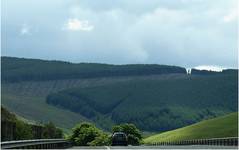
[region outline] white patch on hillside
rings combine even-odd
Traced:
[[[226,69],[220,66],[204,65],[203,65],[201,66],[194,67],[195,69],[200,70],[206,70],[211,71],[222,72],[223,69]]]

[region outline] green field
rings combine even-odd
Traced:
[[[148,137],[143,141],[146,143],[151,143],[167,141],[178,141],[182,140],[201,139],[210,138],[231,137],[237,137],[238,135],[238,112],[234,112],[224,116],[202,121],[198,123],[188,126],[174,130],[165,132]]]

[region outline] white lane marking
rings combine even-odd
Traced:
[[[107,150],[110,150],[110,147],[109,146],[105,146]]]

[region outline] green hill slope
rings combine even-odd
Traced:
[[[61,128],[65,129],[65,131],[67,131],[77,123],[84,121],[88,121],[88,119],[79,114],[63,109],[57,107],[51,106],[45,103],[45,97],[25,96],[11,93],[5,93],[1,95],[1,101],[8,110],[15,113],[20,116],[22,116],[27,119],[30,120],[40,123],[45,123],[50,121],[52,122]]]
[[[151,143],[167,141],[175,141],[184,140],[197,139],[210,138],[231,137],[237,137],[238,135],[238,113],[236,112],[224,116],[199,122],[195,124],[181,128],[174,130],[155,135],[149,137],[144,140],[145,143]]]
[[[163,131],[177,128],[194,123],[207,118],[211,118],[231,112],[237,111],[237,72],[233,71],[218,73],[205,73],[208,75],[201,75],[199,71],[196,75],[186,75],[185,68],[172,66],[160,65],[121,65],[91,64],[85,63],[75,64],[57,61],[48,61],[33,59],[29,59],[2,57],[2,71],[1,100],[3,105],[11,111],[30,120],[34,120],[38,122],[44,122],[51,121],[61,128],[71,128],[77,123],[83,121],[93,121],[96,125],[105,129],[110,129],[112,124],[128,122],[134,123],[141,129],[145,131]]]
[[[17,120],[17,118],[15,114],[11,113],[5,108],[1,105],[1,121],[12,121],[13,122]]]
[[[103,115],[116,123],[131,122],[143,130],[152,131],[161,131],[170,130],[197,122],[207,118],[214,117],[237,110],[236,106],[237,102],[237,89],[236,76],[230,75],[217,75],[213,76],[193,76],[169,77],[167,76],[156,79],[146,80],[140,79],[122,83],[112,84],[86,88],[72,88],[48,95],[47,100],[49,104],[61,107],[83,115],[84,116],[93,120]]]
[[[73,127],[76,123],[84,121],[92,121],[78,113],[76,113],[58,106],[57,107],[50,105],[46,103],[46,99],[49,94],[58,92],[59,91],[71,88],[82,88],[97,87],[109,85],[129,82],[136,79],[141,80],[161,80],[162,76],[144,76],[138,77],[132,76],[134,77],[128,77],[106,78],[82,79],[55,80],[41,81],[28,81],[9,83],[2,83],[1,88],[2,88],[1,99],[2,104],[6,107],[11,111],[30,120],[34,120],[38,122],[44,122],[51,121],[61,128],[65,128],[69,129]],[[103,122],[102,123],[109,128],[111,127]],[[96,124],[99,122],[95,122]]]

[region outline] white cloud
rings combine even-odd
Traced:
[[[221,72],[224,68],[225,70],[225,68],[218,66],[214,66],[208,65],[210,66],[204,65],[200,66],[194,67],[195,69],[202,70],[214,71]]]
[[[21,29],[20,32],[21,35],[31,35],[30,28],[27,24],[23,24]]]
[[[69,19],[68,20],[66,24],[65,24],[63,29],[65,29],[73,31],[81,31],[79,30],[84,31],[90,31],[94,29],[94,26],[90,24],[88,20],[80,20],[76,18],[71,18]]]
[[[223,22],[227,22],[225,23],[231,22],[237,19],[238,17],[238,12],[237,11],[233,11],[227,15],[226,14],[223,18]]]

